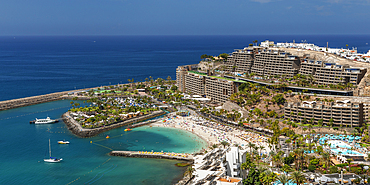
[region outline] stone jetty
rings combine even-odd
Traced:
[[[43,95],[35,96],[24,98],[9,100],[0,102],[0,110],[5,110],[15,108],[32,105],[46,102],[58,100],[62,99],[62,97],[61,96],[66,94],[68,94],[64,92],[60,92],[58,93],[54,93]]]
[[[109,154],[109,155],[114,156],[131,157],[138,158],[148,158],[167,159],[180,160],[184,161],[193,162],[194,160],[192,155],[190,154],[173,153],[157,152],[138,151],[111,151]]]
[[[97,128],[88,129],[84,128],[75,120],[70,116],[69,112],[66,113],[62,115],[62,118],[64,122],[72,133],[80,137],[84,137],[84,138],[88,137],[92,137],[96,135],[106,131],[124,126],[127,126],[134,123],[143,121],[159,116],[163,115],[166,113],[165,112],[161,110],[159,111],[155,111],[150,114],[144,115],[137,117],[131,118],[127,120],[121,122],[106,126]]]
[[[38,104],[57,100],[73,98],[75,96],[70,96],[67,94],[79,91],[88,90],[92,89],[93,88],[89,88],[87,89],[83,89],[75,90],[60,92],[53,93],[42,95],[34,96],[23,98],[16,99],[3,101],[0,102],[0,111],[10,109]],[[79,97],[79,99],[89,99],[89,97]]]

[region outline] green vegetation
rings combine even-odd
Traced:
[[[210,55],[205,54],[201,55],[200,59],[201,58],[203,60],[208,58],[214,60],[214,57]]]
[[[93,104],[93,106],[78,107],[72,108],[70,110],[78,122],[85,128],[94,128],[101,127],[109,125],[129,119],[129,118],[147,114],[153,111],[158,110],[158,108],[153,107],[149,97],[142,97],[138,96],[134,101],[127,99],[120,99],[120,102],[112,98],[91,98],[88,102]]]
[[[85,128],[93,128],[102,127],[124,121],[124,120],[143,115],[148,114],[159,109],[154,105],[155,101],[153,102],[152,98],[148,96],[138,96],[139,93],[137,89],[145,89],[146,93],[152,96],[159,101],[165,101],[169,102],[174,101],[180,101],[182,96],[177,90],[177,86],[174,86],[175,82],[169,76],[166,80],[159,78],[155,80],[151,77],[145,79],[145,82],[138,82],[134,83],[134,79],[127,79],[131,83],[128,85],[113,85],[91,90],[82,94],[82,95],[92,97],[88,102],[91,106],[79,107],[81,104],[71,101],[71,107],[70,111],[74,118]],[[73,100],[78,99],[75,96]]]
[[[180,167],[184,167],[192,165],[192,163],[188,163],[185,162],[181,163],[176,163],[175,166]]]

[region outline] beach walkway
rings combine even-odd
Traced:
[[[166,159],[170,159],[188,161],[193,162],[194,160],[192,155],[190,154],[178,153],[170,152],[172,153],[166,152],[157,152],[139,151],[111,151],[109,154],[109,155],[114,156],[133,157],[140,158],[151,158]]]

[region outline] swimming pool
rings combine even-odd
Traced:
[[[330,140],[326,143],[328,144],[332,144],[329,146],[332,148],[337,148],[337,146],[341,148],[345,148],[350,149],[353,147],[348,144],[342,141],[334,140]]]
[[[347,155],[349,154],[350,155],[356,155],[365,156],[365,155],[356,151],[350,150],[333,149],[330,150],[337,154],[340,152],[342,153],[340,154]]]

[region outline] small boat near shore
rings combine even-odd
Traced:
[[[36,119],[38,118],[34,119],[36,120],[30,121],[30,124],[49,124],[58,122],[60,121],[56,120],[50,119],[50,117],[45,118],[47,119]]]
[[[69,144],[71,142],[63,140],[62,141],[58,141],[58,144]]]

